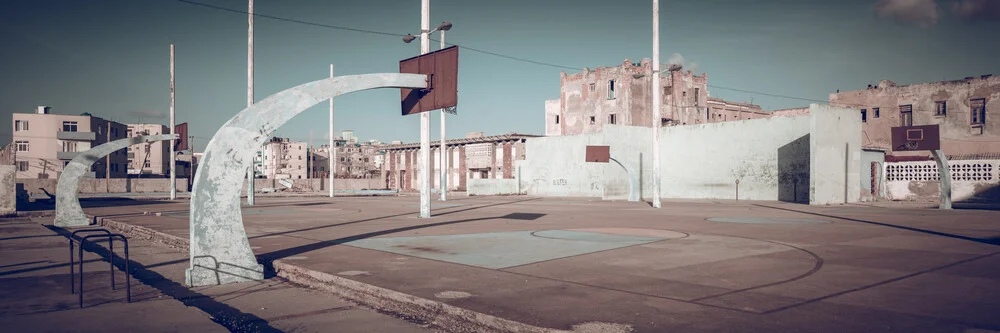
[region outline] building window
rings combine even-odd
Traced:
[[[555,124],[559,124],[560,120],[560,116],[558,115],[556,115],[555,118]]]
[[[615,99],[615,81],[613,80],[609,80],[608,89],[608,99]]]
[[[970,99],[971,117],[971,124],[985,124],[986,109],[985,108],[985,101],[984,97],[979,99]]]
[[[151,167],[150,160],[149,162],[148,160],[144,162],[144,167],[147,168]]]
[[[616,124],[616,115],[614,114],[610,114],[609,117],[609,123],[612,124]]]
[[[873,118],[879,118],[880,116],[880,108],[876,107],[874,108],[872,108],[873,114]]]
[[[899,105],[900,114],[901,126],[912,126],[913,122],[912,121],[912,105]]]
[[[694,88],[694,99],[696,105],[699,101],[700,88]]]
[[[20,152],[24,152],[29,151],[29,142],[27,141],[16,141],[16,150]]]
[[[28,121],[22,120],[15,120],[15,131],[27,131],[29,130],[29,126]]]
[[[595,91],[596,89],[596,83],[590,83],[589,86],[590,91]]]
[[[936,101],[935,104],[936,109],[935,107],[936,112],[935,115],[940,116],[945,116],[947,111],[947,106],[946,101]]]
[[[68,132],[77,132],[77,122],[73,121],[64,121],[63,124],[63,131]]]
[[[594,116],[590,116],[590,124],[592,125],[596,123],[596,117]]]
[[[23,172],[30,170],[29,169],[29,163],[26,161],[17,161],[17,170]]]
[[[866,123],[867,121],[867,110],[865,109],[861,109],[861,119],[863,123]]]

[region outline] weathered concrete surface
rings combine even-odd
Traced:
[[[298,114],[319,103],[339,95],[356,91],[378,88],[422,88],[427,86],[425,75],[411,74],[369,74],[329,78],[308,83],[277,93],[243,110],[223,125],[207,145],[193,185],[192,197],[190,203],[190,253],[191,261],[186,280],[188,285],[199,286],[230,283],[263,279],[263,268],[257,262],[247,240],[243,225],[240,204],[241,185],[245,172],[252,164],[255,151],[268,140],[276,129]]]
[[[112,141],[92,148],[72,159],[62,170],[56,188],[56,208],[55,225],[62,227],[77,226],[85,226],[91,223],[89,218],[84,214],[79,202],[78,196],[81,178],[89,171],[94,162],[118,150],[126,148],[131,145],[142,143],[178,139],[177,134],[160,134],[162,135],[139,136]]]
[[[939,183],[940,187],[939,191],[940,197],[940,209],[952,209],[952,180],[949,163],[946,155],[940,150],[932,150],[931,152],[937,165],[940,176],[939,177]]]
[[[857,203],[860,199],[861,128],[861,118],[857,110],[817,104],[811,104],[809,116],[810,122],[809,204],[813,205]]]
[[[17,211],[17,198],[16,173],[16,167],[12,165],[0,165],[0,217],[16,215]]]
[[[104,252],[85,252],[85,308],[77,309],[77,296],[70,294],[66,238],[32,221],[5,219],[0,225],[0,282],[4,287],[0,292],[0,327],[9,332],[328,332],[333,327],[336,332],[426,332],[430,330],[394,317],[380,314],[343,299],[274,279],[259,282],[189,289],[182,285],[187,261],[186,252],[155,246],[137,237],[130,237],[130,267],[133,271],[132,288],[132,303],[124,303],[123,279],[119,275],[117,292],[108,287],[108,266],[97,253],[107,256]],[[116,246],[116,262],[121,265],[121,248]]]
[[[949,162],[951,175],[952,197],[953,202],[1000,202],[1000,160],[953,160]],[[938,200],[940,196],[940,186],[938,178],[936,162],[930,161],[916,161],[914,162],[892,162],[886,163],[886,197],[892,200]]]
[[[467,195],[514,195],[519,194],[518,188],[517,179],[467,179]]]
[[[1000,212],[864,206],[810,206],[777,202],[729,201],[665,201],[663,210],[650,210],[645,204],[584,199],[521,197],[468,197],[435,204],[436,216],[432,221],[412,218],[418,208],[416,196],[385,198],[264,199],[245,214],[250,243],[263,261],[292,266],[333,292],[355,295],[363,303],[434,320],[434,315],[419,309],[443,309],[438,304],[538,327],[568,330],[581,323],[596,322],[630,325],[637,332],[798,332],[851,332],[872,331],[903,332],[964,332],[968,330],[1000,328],[994,309],[1000,304],[1000,228],[995,224]],[[95,208],[87,212],[155,230],[186,238],[183,203],[146,206]],[[550,239],[554,242],[615,242],[614,236],[664,239],[660,241],[552,259],[554,252],[531,244]],[[448,242],[449,235],[460,241],[483,233],[534,232],[536,240],[500,242],[463,251],[461,242]],[[712,217],[825,220],[829,223],[794,223],[760,224],[711,222]],[[516,267],[490,268],[487,258],[509,252],[530,263]],[[384,244],[407,245],[386,251],[369,250],[359,245],[376,240]],[[173,212],[163,216],[129,214],[139,210]],[[565,234],[598,233],[606,237],[570,237]],[[434,260],[447,255],[462,263]]]
[[[861,108],[867,110],[867,122],[863,124],[863,144],[867,147],[875,147],[891,150],[891,127],[901,126],[900,106],[912,105],[912,125],[925,125],[938,124],[940,129],[941,149],[950,155],[963,155],[1000,152],[1000,122],[996,121],[996,110],[1000,110],[1000,76],[972,77],[966,79],[905,85],[897,85],[888,81],[880,82],[875,89],[859,90],[830,94],[829,101],[831,105],[848,107],[858,114]],[[972,126],[970,104],[973,99],[982,99],[986,102],[985,109],[987,114],[984,124],[977,126]],[[890,155],[913,155],[930,156],[927,151],[911,152],[890,152]],[[946,114],[937,114],[937,102],[945,102]],[[879,116],[875,117],[874,108],[879,108]]]

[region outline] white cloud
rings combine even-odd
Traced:
[[[957,16],[963,19],[972,21],[979,20],[1000,20],[1000,0],[960,0],[951,3],[951,9]]]
[[[676,65],[681,65],[684,69],[692,71],[694,73],[698,73],[698,64],[694,62],[690,62],[685,59],[681,54],[677,53],[673,53],[666,61],[667,69],[671,65],[678,64]]]
[[[933,0],[879,0],[875,6],[875,10],[878,15],[883,18],[890,17],[900,22],[907,23],[912,23],[924,27],[935,25],[939,18],[938,8],[937,3]]]

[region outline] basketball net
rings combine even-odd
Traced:
[[[911,150],[915,150],[918,146],[918,141],[908,141],[904,144],[907,149]]]

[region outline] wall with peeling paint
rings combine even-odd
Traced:
[[[691,198],[736,199],[738,179],[739,200],[766,200],[803,201],[808,184],[809,156],[809,116],[796,116],[668,127],[663,129],[661,158],[662,178],[661,185],[663,198]],[[794,198],[790,193],[799,193]]]
[[[468,179],[467,188],[467,195],[513,195],[518,194],[518,188],[517,179]]]
[[[813,205],[850,203],[859,202],[861,193],[860,180],[861,150],[861,115],[857,110],[816,104],[811,104],[809,113],[810,125],[810,158],[809,203]]]
[[[949,162],[952,179],[952,198],[954,202],[974,202],[978,201],[995,202],[1000,202],[1000,160],[953,160]],[[940,189],[938,180],[939,175],[935,161],[917,161],[915,162],[885,162],[886,186],[885,192],[887,198],[891,200],[938,200]]]
[[[4,216],[8,216],[16,214],[17,199],[16,194],[16,167],[12,165],[0,165],[0,217]]]
[[[889,81],[883,80],[876,88],[830,94],[829,99],[831,105],[853,108],[857,113],[863,108],[866,113],[866,121],[863,125],[862,142],[864,146],[885,149],[889,155],[904,156],[930,156],[929,152],[891,152],[891,127],[901,126],[900,105],[912,105],[912,125],[929,125],[938,124],[940,128],[942,149],[946,155],[966,155],[1000,152],[1000,77],[990,76],[988,77],[973,77],[968,79],[898,86]],[[970,100],[984,98],[986,105],[985,124],[980,126],[971,124]],[[936,102],[945,102],[946,110],[945,114],[939,115],[936,109]],[[878,115],[875,114],[875,108],[879,109]]]

